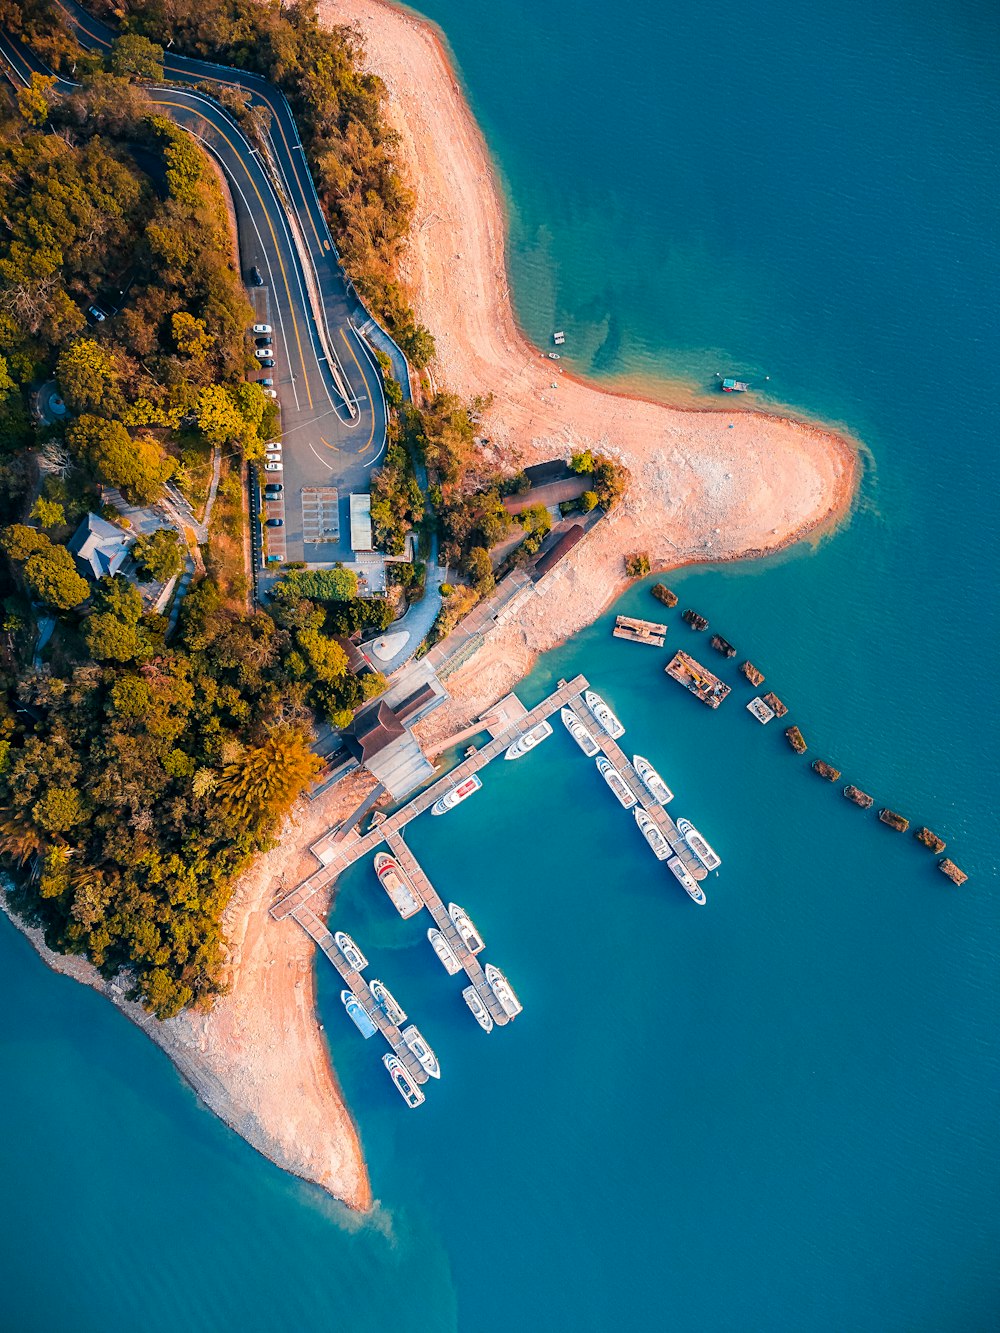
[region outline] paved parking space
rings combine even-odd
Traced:
[[[306,486],[302,488],[301,495],[303,541],[306,545],[328,542],[337,542],[340,534],[339,505],[339,490],[335,487]]]

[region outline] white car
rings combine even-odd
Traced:
[[[271,334],[273,331],[271,326],[265,323],[260,323],[252,325],[252,331],[254,334],[261,335]]]
[[[278,396],[276,391],[272,388],[266,387],[262,390],[265,396],[271,399],[277,399]]]
[[[269,472],[279,472],[283,471],[283,464],[279,461],[267,461],[264,465],[264,471]]]
[[[282,449],[282,443],[276,440],[274,441],[270,441],[265,444],[265,450],[268,452],[280,453]]]
[[[265,457],[267,463],[275,462],[280,463],[282,460],[281,455],[277,454],[266,454]]]
[[[271,358],[272,354],[272,348],[255,348],[254,353],[255,357],[261,360],[267,360]]]

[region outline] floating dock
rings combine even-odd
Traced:
[[[775,715],[772,709],[758,696],[750,701],[746,706],[747,709],[763,726],[772,721]]]
[[[667,629],[665,624],[619,615],[613,630],[613,637],[620,638],[659,647],[664,646]]]
[[[665,668],[666,673],[681,684],[696,697],[712,708],[717,708],[731,692],[731,688],[688,654],[679,650]]]

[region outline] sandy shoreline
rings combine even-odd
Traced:
[[[632,473],[632,486],[619,508],[573,551],[513,624],[495,632],[473,661],[448,680],[453,703],[433,714],[421,731],[426,745],[461,729],[527,673],[537,656],[593,621],[626,585],[622,556],[644,549],[655,569],[766,554],[832,527],[849,512],[861,473],[858,453],[847,440],[816,425],[742,410],[726,401],[717,409],[674,409],[637,395],[601,390],[564,372],[532,347],[517,325],[507,291],[505,212],[489,153],[437,35],[429,25],[378,0],[320,0],[325,20],[355,25],[363,35],[369,65],[386,83],[392,120],[418,203],[406,278],[419,316],[437,338],[436,382],[466,397],[494,395],[483,425],[486,461],[495,467],[522,465],[591,447],[616,455]],[[187,1013],[162,1025],[127,1003],[86,963],[52,954],[34,932],[25,931],[48,965],[102,991],[162,1047],[208,1106],[266,1157],[360,1210],[371,1206],[371,1192],[358,1134],[343,1100],[316,1015],[313,943],[291,919],[278,923],[267,914],[271,902],[316,868],[307,846],[356,806],[372,780],[360,772],[312,803],[301,803],[275,850],[260,858],[240,882],[224,919],[230,947],[230,990],[207,1015]]]

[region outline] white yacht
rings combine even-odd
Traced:
[[[385,1066],[394,1084],[408,1106],[412,1109],[424,1103],[426,1099],[421,1089],[416,1085],[400,1059],[393,1053],[385,1053],[382,1058]]]
[[[619,772],[607,757],[602,756],[595,761],[599,771],[623,808],[629,809],[636,805],[636,799]]]
[[[434,1052],[415,1025],[411,1024],[403,1030],[401,1034],[406,1044],[429,1076],[436,1079],[440,1078],[440,1067]]]
[[[697,883],[691,876],[679,858],[675,856],[668,860],[667,865],[693,901],[699,905],[705,905],[707,900],[703,891]]]
[[[449,975],[454,975],[461,970],[461,964],[452,947],[438,928],[430,928],[427,932],[427,936],[437,957]]]
[[[406,1013],[386,986],[378,979],[372,979],[369,985],[372,994],[381,1009],[390,1023],[397,1027],[408,1018]]]
[[[485,941],[464,909],[455,903],[450,903],[448,907],[449,914],[457,930],[470,952],[475,955],[482,951],[485,946]]]
[[[505,760],[513,760],[521,757],[528,753],[553,733],[552,725],[546,720],[542,720],[533,727],[524,733],[513,743],[508,748],[505,753]]]
[[[657,803],[664,806],[672,800],[674,795],[653,765],[644,756],[634,755],[633,764],[643,784]]]
[[[349,934],[338,930],[334,935],[334,939],[340,951],[348,963],[356,971],[361,973],[368,964],[368,960]]]
[[[614,739],[618,739],[625,734],[625,728],[611,709],[601,697],[593,691],[587,690],[584,695],[584,699],[589,709],[604,731]]]
[[[644,810],[636,806],[633,812],[636,823],[657,859],[662,861],[668,859],[672,853],[672,849],[666,837],[653,820]]]
[[[721,859],[707,841],[693,825],[689,820],[682,818],[677,821],[678,830],[684,838],[691,850],[708,871],[717,870],[721,864]]]
[[[478,776],[473,774],[447,792],[432,805],[431,810],[432,815],[440,815],[449,811],[473,794],[482,788],[482,783]]]
[[[488,1033],[494,1028],[494,1020],[487,1007],[473,985],[470,984],[462,990],[463,997],[470,1010],[483,1030]]]
[[[420,911],[423,905],[420,897],[396,859],[387,853],[379,851],[374,858],[374,867],[379,880],[402,919],[407,919]]]
[[[488,982],[505,1013],[512,1019],[522,1012],[523,1007],[503,972],[493,964],[487,964],[484,970]]]
[[[562,721],[570,734],[588,758],[592,758],[600,754],[600,748],[579,718],[569,707],[563,707],[560,714]]]
[[[377,1027],[366,1009],[350,989],[343,989],[341,993],[341,999],[348,1014],[364,1038],[368,1039],[376,1033]]]

